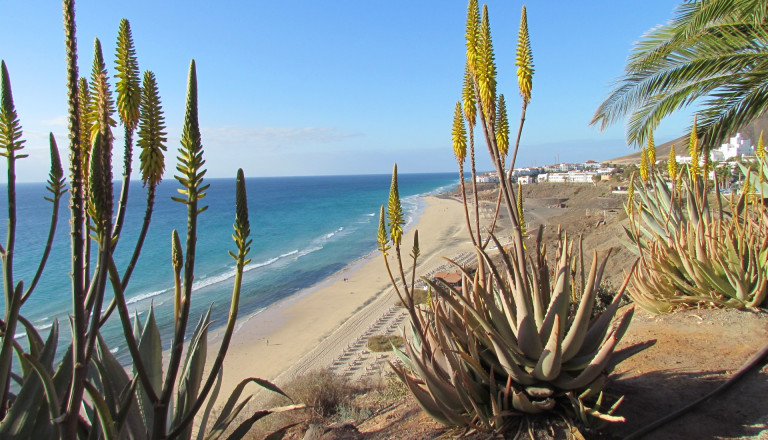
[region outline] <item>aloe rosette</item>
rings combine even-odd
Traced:
[[[533,265],[524,275],[517,271],[514,252],[501,251],[503,263],[497,268],[485,251],[480,252],[489,272],[484,280],[456,265],[463,273],[463,288],[427,280],[434,293],[431,305],[419,313],[421,334],[414,325],[406,338],[405,351],[399,354],[403,364],[393,364],[393,368],[427,413],[441,423],[453,426],[470,426],[495,432],[524,413],[534,414],[564,408],[575,409],[586,423],[622,420],[612,414],[618,403],[603,411],[590,405],[596,397],[602,400],[601,391],[612,366],[610,362],[614,349],[628,327],[634,308],[623,310],[615,320],[626,283],[607,310],[591,324],[590,317],[607,258],[598,263],[596,251],[587,278],[582,275],[580,284],[574,273],[581,263],[580,258],[572,258],[572,250],[566,238],[561,239],[554,281],[551,285],[540,233]],[[573,317],[568,318],[573,291],[580,292],[579,304]]]

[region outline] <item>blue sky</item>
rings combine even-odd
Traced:
[[[197,64],[200,122],[210,177],[233,177],[240,166],[249,177],[301,175],[389,173],[395,161],[401,172],[440,172],[457,170],[449,141],[454,104],[459,98],[464,65],[466,0],[392,1],[162,1],[111,2],[84,0],[76,5],[80,75],[90,75],[94,37],[102,41],[110,75],[114,74],[114,49],[120,18],[130,19],[140,67],[156,73],[169,132],[166,179],[172,177],[183,118],[188,66],[193,57]],[[678,1],[655,0],[535,1],[527,3],[534,64],[533,92],[518,158],[518,166],[591,159],[600,160],[628,154],[621,123],[602,133],[588,124],[594,111],[610,90],[611,83],[620,75],[633,43],[646,31],[669,20]],[[67,155],[65,73],[62,15],[59,2],[7,1],[0,3],[0,56],[7,64],[30,158],[20,161],[17,174],[20,181],[44,181],[48,170],[47,133],[54,132],[64,159]],[[520,104],[515,75],[514,58],[522,2],[490,0],[488,4],[499,77],[499,90],[507,99],[511,127],[517,128]],[[672,117],[655,132],[657,144],[683,134],[690,121],[689,113]],[[478,157],[478,168],[491,169],[483,146]],[[116,140],[115,158],[122,158],[122,139]]]

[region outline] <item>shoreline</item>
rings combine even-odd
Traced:
[[[330,366],[355,340],[360,341],[365,333],[388,312],[394,314],[394,303],[397,297],[393,290],[379,252],[375,250],[323,280],[261,310],[239,318],[224,363],[224,375],[218,400],[222,403],[240,381],[249,377],[257,377],[275,382],[280,387],[299,374]],[[471,243],[466,235],[460,201],[452,197],[443,195],[420,196],[425,205],[403,237],[404,255],[409,254],[414,231],[419,230],[421,255],[417,270],[420,275],[444,263],[441,256],[452,257],[459,253],[473,250]],[[209,337],[208,364],[215,358],[221,339],[221,330],[211,332]],[[254,386],[245,393],[258,393],[260,388]]]

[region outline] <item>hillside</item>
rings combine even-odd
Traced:
[[[750,139],[755,145],[760,134],[761,130],[768,131],[768,114],[764,114],[751,122],[737,132],[741,132],[744,138]],[[659,160],[664,160],[668,157],[671,146],[674,145],[678,154],[682,151],[687,148],[688,140],[688,135],[684,135],[680,137],[656,146],[657,151],[656,155]],[[640,160],[640,151],[604,161],[606,163],[621,165],[637,164]]]

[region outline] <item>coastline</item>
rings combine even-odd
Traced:
[[[327,367],[356,340],[360,340],[368,329],[389,310],[393,311],[397,296],[394,292],[379,252],[373,252],[316,284],[253,314],[240,317],[224,362],[224,374],[219,395],[220,403],[224,401],[239,382],[249,377],[258,377],[283,385],[299,374]],[[423,274],[445,263],[442,257],[453,257],[459,253],[471,251],[472,245],[466,234],[460,201],[452,197],[430,195],[421,197],[426,205],[413,224],[404,234],[403,243],[404,255],[410,253],[414,231],[419,230],[421,256],[416,273]],[[218,350],[221,332],[211,333],[208,352],[208,365],[212,363]],[[259,387],[249,385],[245,393],[259,393]]]

